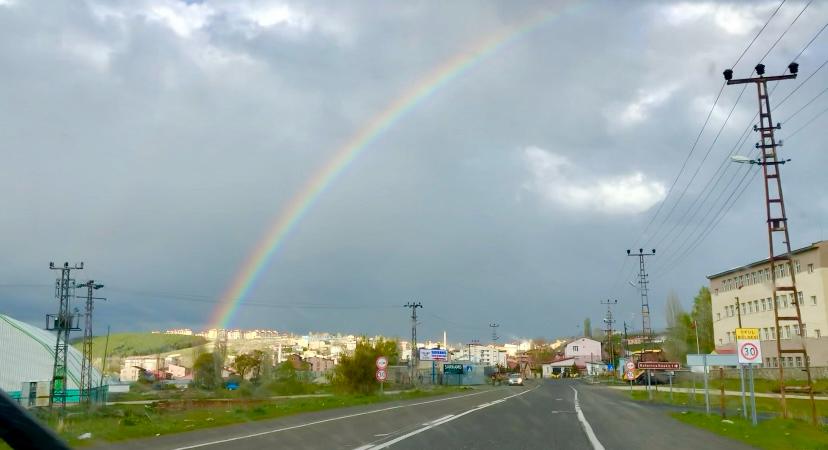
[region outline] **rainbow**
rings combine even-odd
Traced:
[[[574,7],[584,3],[574,3],[561,10],[533,16],[484,39],[468,51],[462,52],[436,68],[387,106],[334,153],[333,157],[295,194],[256,246],[221,297],[210,321],[213,328],[225,328],[268,264],[275,252],[283,245],[287,238],[320,197],[365,149],[409,112],[446,85],[483,60],[505,46],[564,13],[573,11]]]

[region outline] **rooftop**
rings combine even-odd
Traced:
[[[713,279],[722,277],[740,271],[764,265],[769,263],[769,257],[761,260],[757,261],[741,266],[729,269],[722,272],[706,276],[709,279]],[[807,246],[792,250],[793,255],[816,249],[823,245],[827,241],[817,241]]]

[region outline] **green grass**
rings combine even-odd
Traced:
[[[804,421],[777,419],[763,421],[755,428],[750,422],[740,419],[730,419],[733,423],[724,423],[719,416],[693,412],[672,413],[672,416],[678,420],[705,429],[714,433],[747,443],[758,448],[772,450],[805,450],[828,449],[828,432],[822,427],[815,427]]]
[[[780,391],[778,380],[766,379],[757,379],[754,380],[755,392],[768,393],[779,393]],[[741,390],[740,378],[724,378],[725,390],[737,391]],[[828,393],[828,379],[814,380],[815,393]],[[674,382],[674,386],[686,388],[692,387],[692,380],[683,380]],[[805,384],[805,380],[786,380],[786,385],[791,386],[801,386]],[[710,386],[714,386],[718,389],[721,382],[718,378],[710,380]],[[696,387],[697,389],[704,383],[699,375],[696,381]],[[745,382],[747,389],[747,378]]]
[[[393,395],[340,395],[329,397],[273,400],[257,399],[205,401],[194,400],[190,402],[158,403],[151,405],[120,405],[103,408],[91,413],[70,409],[59,433],[72,447],[183,432],[238,423],[276,418],[288,415],[329,409],[424,397],[445,394],[465,390],[457,387],[444,387],[427,391],[416,390]],[[58,428],[56,418],[43,417],[44,421],[54,429]],[[92,433],[93,439],[80,440],[76,437],[87,432]]]
[[[699,389],[694,402],[690,401],[691,394],[674,392],[671,403],[668,388],[662,386],[657,393],[653,392],[653,401],[663,403],[670,403],[683,406],[693,405],[698,406],[704,406],[704,395],[703,390]],[[810,401],[803,399],[791,399],[786,400],[791,417],[804,420],[810,420],[811,416]],[[756,397],[757,412],[781,413],[779,399]],[[742,405],[740,396],[725,396],[725,408],[728,417],[737,415],[735,411],[740,410]],[[720,397],[716,391],[711,390],[710,397],[711,413],[718,414],[720,410]],[[818,417],[828,416],[828,401],[821,401],[816,402]],[[634,400],[647,401],[649,396],[646,391],[632,391],[631,395]],[[748,397],[747,402],[750,408],[750,398]]]
[[[110,335],[108,350],[108,355],[117,357],[141,355],[151,355],[184,349],[205,344],[206,340],[202,337],[195,336],[141,333],[118,333]],[[104,351],[106,336],[93,337],[93,358],[101,358]],[[72,345],[80,351],[83,342],[76,342]]]

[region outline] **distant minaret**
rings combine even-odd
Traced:
[[[443,348],[445,349],[449,348],[447,346],[447,335],[446,331],[444,331],[443,342]]]
[[[282,361],[282,344],[281,341],[278,345],[277,362],[277,364],[280,364]]]

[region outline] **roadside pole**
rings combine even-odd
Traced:
[[[648,368],[647,371],[647,384],[648,398],[649,400],[653,400],[653,395],[651,385],[651,372]]]
[[[709,394],[708,377],[708,373],[707,356],[705,353],[703,356],[703,364],[704,370],[703,375],[705,395],[705,402],[706,414],[710,415],[710,403]]]
[[[719,370],[720,378],[720,410],[722,418],[725,419],[726,417],[725,402],[726,402],[724,382],[724,368],[720,366]]]
[[[751,403],[752,415],[752,422],[753,426],[757,426],[757,415],[755,397],[754,381],[753,364],[749,364],[749,378]]]
[[[739,364],[740,383],[741,389],[742,410],[744,419],[747,420],[747,415],[746,394],[745,385],[744,366],[743,364]]]
[[[671,372],[668,374],[670,386],[670,401],[672,404],[673,400],[673,376],[674,372]]]

